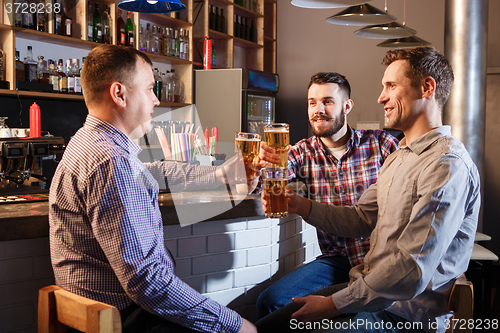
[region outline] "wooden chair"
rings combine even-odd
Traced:
[[[453,311],[454,313],[450,320],[450,326],[445,333],[464,332],[472,332],[472,329],[460,329],[461,326],[466,327],[469,319],[473,319],[474,297],[472,282],[466,280],[465,276],[463,273],[455,282],[449,297],[449,309]],[[453,327],[454,325],[453,319],[455,319],[456,327]]]
[[[65,333],[65,325],[83,332],[94,333],[121,333],[122,331],[120,314],[117,308],[110,305],[89,299],[72,293],[55,285],[51,285],[40,289],[38,303],[38,333]]]

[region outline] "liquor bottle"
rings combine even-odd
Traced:
[[[37,71],[37,82],[42,83],[49,83],[49,74],[48,74],[46,61],[45,61],[43,56],[38,56]]]
[[[175,30],[175,57],[179,58],[180,56],[180,46],[179,31],[177,30]]]
[[[175,39],[173,35],[173,29],[171,28],[167,28],[168,30],[168,42],[167,55],[170,56],[175,56]]]
[[[147,30],[143,30],[143,26],[141,25],[140,24],[139,37],[139,51],[144,52],[146,52],[147,48]]]
[[[146,39],[146,52],[150,53],[154,53],[154,45],[153,32],[151,29],[150,23],[147,23],[146,28],[145,41]]]
[[[212,46],[212,50],[211,59],[212,67],[215,67],[216,65],[216,50],[214,45]]]
[[[36,15],[37,23],[36,21],[37,30],[43,32],[47,30],[46,24],[47,20],[47,13],[43,10],[39,10]],[[45,7],[45,3],[43,0],[39,0],[38,3],[37,8],[43,8],[44,5]],[[16,12],[16,16],[17,18],[17,14]],[[17,22],[16,20],[16,24],[17,26]]]
[[[87,41],[93,41],[93,18],[92,7],[90,3],[90,1],[88,1],[87,16]]]
[[[32,46],[27,46],[27,55],[24,59],[23,64],[24,62],[25,74],[25,81],[34,82],[38,81],[37,80],[37,63],[35,59],[33,59]]]
[[[243,39],[244,37],[244,28],[242,18],[241,16],[238,16],[238,29],[239,33],[238,37]]]
[[[78,59],[76,58],[75,57],[72,61],[72,74],[74,78],[74,93],[76,94],[80,94],[82,93],[80,75],[80,70],[78,64]]]
[[[102,19],[99,10],[99,4],[97,1],[95,4],[95,9],[93,15],[93,41],[95,42],[102,43]]]
[[[34,24],[33,19],[34,13],[31,13],[29,9],[30,5],[28,0],[23,0],[22,2],[22,6],[20,6],[18,10],[22,12],[22,27],[25,28],[30,29],[34,29]],[[26,8],[26,10],[22,9]]]
[[[54,34],[59,35],[63,35],[63,23],[62,18],[63,14],[61,10],[60,10],[57,12],[54,11]]]
[[[119,13],[119,15],[116,21],[116,26],[117,26],[116,31],[117,37],[116,35],[117,41],[117,45],[125,45],[125,24],[122,17],[122,11],[120,8]]]
[[[5,81],[6,75],[6,71],[5,73],[6,67],[6,60],[4,51],[1,48],[0,51],[0,79],[1,81]]]
[[[111,35],[110,22],[110,18],[109,13],[108,15],[109,10],[108,6],[104,3],[103,8],[102,22],[103,30],[102,39],[104,44],[111,44]]]
[[[49,74],[49,83],[53,85],[53,92],[58,93],[59,91],[59,76],[56,71],[54,63],[54,61],[49,59],[49,66],[48,70]]]
[[[184,86],[182,82],[178,76],[176,74],[174,69],[171,69],[171,79],[173,84],[174,98],[173,102],[183,102],[184,98]]]
[[[220,32],[221,30],[220,21],[219,10],[219,9],[216,5],[215,10],[215,26],[214,30],[218,31]]]
[[[159,54],[160,42],[160,37],[158,33],[158,27],[157,27],[153,25],[152,28],[152,34],[153,44],[152,53],[157,54]]]
[[[17,49],[15,52],[16,70],[16,80],[26,81],[25,80],[25,68],[23,63],[20,59],[20,53]]]
[[[68,93],[67,81],[67,77],[65,73],[64,74],[63,61],[64,60],[60,59],[58,61],[57,73],[59,77],[59,93]]]
[[[72,18],[71,18],[67,16],[66,8],[64,8],[63,14],[61,19],[61,23],[63,28],[62,31],[62,35],[72,37],[73,33],[73,31]]]
[[[234,21],[233,36],[235,37],[239,37],[239,28],[238,19],[238,15],[234,15]]]
[[[170,71],[167,70],[165,77],[164,85],[166,86],[166,101],[169,102],[174,102],[174,95],[175,91],[174,88],[174,84],[172,80]]]
[[[159,53],[157,54],[164,55],[164,33],[161,31],[164,31],[164,28],[159,27],[158,26],[157,31],[159,38]]]
[[[168,55],[168,47],[169,43],[168,32],[168,28],[164,28],[162,29],[163,39],[163,55],[166,56]]]
[[[179,37],[179,58],[184,59],[184,46],[185,42],[184,37],[184,32],[183,28],[180,28]]]
[[[226,19],[224,15],[224,10],[222,7],[220,11],[221,12],[220,15],[221,28],[220,32],[225,33],[227,33],[227,26]]]
[[[185,47],[184,54],[184,58],[185,60],[189,60],[190,44],[189,34],[189,30],[186,29],[185,32],[185,44],[184,49]]]
[[[249,40],[255,43],[257,43],[257,32],[255,26],[254,28],[254,23],[252,19],[251,23],[251,27],[249,29]]]
[[[67,79],[67,89],[69,94],[74,94],[75,80],[75,79],[72,72],[72,64],[71,59],[67,59],[66,62],[66,68],[65,72]]]
[[[214,30],[215,30],[215,25],[216,27],[215,20],[215,10],[213,5],[210,5],[209,20],[209,29]]]
[[[258,0],[253,0],[252,5],[252,10],[255,12],[260,13],[260,5]]]
[[[154,71],[154,79],[155,81],[153,90],[158,100],[161,101],[162,84],[162,80],[159,72],[157,68],[155,68]]]
[[[127,13],[128,17],[125,24],[125,45],[134,47],[134,27],[133,23],[131,19],[131,13],[129,12]]]
[[[21,27],[22,25],[22,10],[15,10],[15,26]],[[14,8],[18,8],[21,9],[22,7],[22,1],[20,0],[16,0],[13,2],[17,5],[14,5]]]

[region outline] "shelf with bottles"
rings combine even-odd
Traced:
[[[0,96],[14,96],[30,98],[52,99],[56,99],[58,100],[62,99],[71,100],[83,100],[83,95],[73,94],[54,93],[42,92],[30,91],[14,90],[0,89]]]

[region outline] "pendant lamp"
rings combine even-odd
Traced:
[[[343,25],[361,25],[359,26],[368,25],[383,24],[393,22],[397,19],[396,17],[391,15],[384,11],[380,10],[375,7],[368,4],[364,4],[362,5],[352,6],[326,19],[328,23]]]
[[[431,43],[420,38],[416,36],[412,36],[408,37],[395,39],[389,39],[377,45],[378,47],[399,48],[404,48],[422,46],[426,46],[431,45]]]
[[[317,9],[322,8],[338,8],[345,7],[362,4],[363,4],[368,2],[372,0],[363,0],[365,1],[359,0],[291,0],[291,4],[297,7]]]
[[[124,0],[118,4],[119,8],[127,11],[147,13],[164,13],[181,11],[187,8],[180,0]]]
[[[416,30],[407,27],[396,22],[387,23],[387,24],[367,26],[361,29],[355,31],[355,35],[359,37],[375,39],[400,38],[408,37],[412,36],[416,34]]]

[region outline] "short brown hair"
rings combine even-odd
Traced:
[[[91,50],[84,62],[81,73],[81,83],[86,103],[95,103],[100,101],[102,93],[106,91],[113,82],[118,82],[130,87],[132,83],[136,67],[137,60],[142,59],[152,66],[152,62],[147,55],[131,47],[112,45],[100,45]]]
[[[436,82],[436,99],[440,106],[444,106],[448,98],[452,88],[454,79],[453,69],[447,59],[433,47],[416,47],[413,48],[389,50],[386,54],[382,62],[386,67],[396,60],[406,60],[409,65],[409,69],[406,74],[410,79],[413,86],[419,86],[424,78],[431,76]]]
[[[314,84],[319,84],[334,83],[338,84],[341,91],[345,93],[346,99],[350,99],[351,89],[350,85],[347,79],[342,75],[336,72],[318,72],[312,76],[309,84],[308,89]]]

